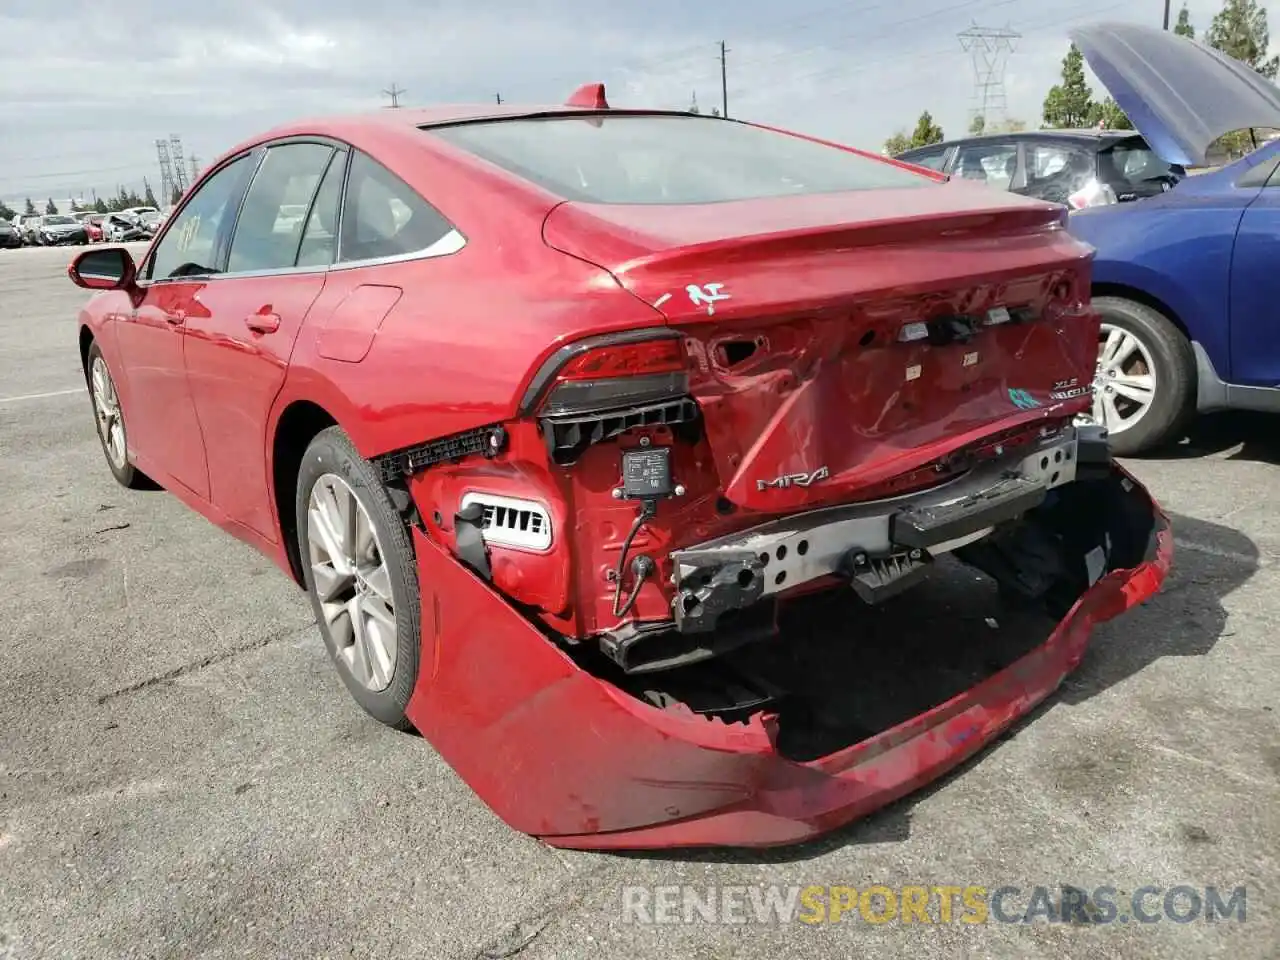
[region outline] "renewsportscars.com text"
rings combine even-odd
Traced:
[[[792,886],[771,885],[702,887],[693,885],[629,886],[622,888],[623,922],[641,924],[744,923],[772,924],[797,922],[814,925],[847,922],[883,923],[964,924],[1057,922],[1095,924],[1137,924],[1245,921],[1247,917],[1247,888],[1142,885],[1130,891],[1104,885],[1088,890],[1067,884],[1023,886],[948,885]]]

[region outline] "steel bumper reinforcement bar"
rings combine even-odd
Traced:
[[[1017,518],[1039,505],[1051,490],[1100,471],[1104,475],[1110,463],[1105,430],[1092,424],[1068,428],[1003,458],[989,461],[950,481],[921,492],[865,503],[816,510],[779,520],[672,553],[676,593],[673,605],[676,628],[685,634],[713,631],[722,615],[810,581],[834,575],[845,577],[864,600],[875,604],[911,586],[924,575],[934,558],[986,537],[997,525]]]

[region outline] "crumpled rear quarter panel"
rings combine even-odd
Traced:
[[[420,732],[486,803],[510,826],[559,847],[631,849],[714,845],[767,847],[806,840],[864,815],[924,785],[964,761],[1053,692],[1084,655],[1093,626],[1120,614],[1158,592],[1172,560],[1172,535],[1167,518],[1137,482],[1116,466],[1149,501],[1154,522],[1145,560],[1133,568],[1109,572],[1084,593],[1043,644],[961,694],[875,736],[813,762],[799,763],[775,753],[767,726],[757,717],[747,724],[726,724],[650,707],[584,671],[477,578],[419,531],[413,535],[423,592],[422,670],[407,714]]]

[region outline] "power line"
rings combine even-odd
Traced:
[[[834,92],[846,89],[850,83],[862,83],[867,72],[872,68],[902,65],[946,56],[955,52],[955,47],[905,56],[894,54],[857,61],[857,67],[851,69],[847,66],[824,67],[817,70],[788,76],[787,83],[837,78],[849,82],[823,88],[825,92]],[[1028,23],[1019,23],[1024,37],[1032,31],[1068,25],[1080,20],[1093,18],[1131,5],[1121,0],[1100,8],[1087,3],[1078,3],[1047,18],[1038,18]],[[739,97],[750,95],[746,87],[735,91]],[[1017,0],[1000,0],[992,6],[1000,6]]]
[[[610,69],[615,72],[625,72],[651,68],[688,60],[704,55],[707,44],[703,43],[686,48],[681,48],[655,57],[639,57],[615,62]],[[776,35],[779,28],[801,24],[825,18],[830,14],[850,11],[850,4],[846,1],[824,6],[800,15],[779,20],[764,20],[753,25],[758,29]],[[859,17],[878,9],[899,5],[902,0],[880,0],[865,7],[857,7],[856,12]],[[546,83],[573,82],[579,80],[580,74],[562,74],[548,79]],[[736,61],[739,66],[760,61],[762,57]],[[964,6],[982,2],[984,0],[965,0]],[[762,59],[776,59],[772,56]]]

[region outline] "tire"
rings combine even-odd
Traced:
[[[99,346],[95,341],[90,346],[86,360],[86,377],[96,430],[105,459],[116,481],[128,489],[151,489],[155,486],[146,475],[136,469],[129,460],[126,426],[113,379]]]
[[[1094,418],[1108,427],[1111,452],[1118,456],[1130,456],[1146,452],[1177,439],[1192,412],[1195,394],[1195,359],[1188,339],[1166,316],[1146,305],[1122,297],[1094,297],[1093,303],[1102,320],[1097,373],[1094,388]],[[1141,377],[1153,375],[1151,392],[1146,408],[1137,413],[1138,403],[1120,391],[1126,389],[1131,393]],[[1125,353],[1118,365],[1108,361],[1108,340],[1118,333]],[[1107,401],[1120,416],[1119,420],[1108,416]],[[1136,340],[1136,348],[1128,347]]]
[[[404,713],[417,682],[420,652],[420,603],[416,564],[408,531],[371,464],[361,457],[340,427],[322,430],[308,446],[299,471],[295,508],[299,550],[306,588],[327,650],[345,686],[362,709],[383,724],[403,731],[412,726]],[[354,536],[326,518],[349,516],[341,507],[354,505],[358,532]],[[393,625],[386,622],[388,601]]]

